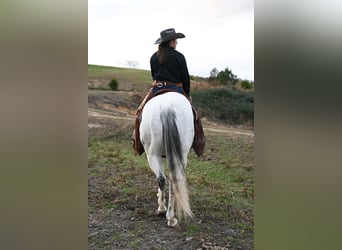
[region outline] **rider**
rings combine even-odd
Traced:
[[[164,30],[160,33],[160,37],[155,42],[155,44],[159,44],[158,51],[153,54],[150,60],[151,72],[154,83],[156,84],[160,83],[159,86],[154,86],[153,93],[154,93],[162,89],[173,89],[182,93],[185,93],[188,98],[190,95],[190,79],[186,62],[185,57],[181,53],[176,50],[177,43],[177,39],[186,37],[181,33],[176,33],[174,28]]]
[[[171,28],[160,32],[160,37],[155,42],[155,44],[159,44],[158,51],[151,56],[150,63],[152,77],[154,81],[151,89],[137,109],[135,127],[132,138],[133,140],[133,147],[136,153],[140,155],[144,152],[143,146],[141,144],[139,136],[140,115],[146,102],[154,96],[161,93],[169,91],[175,91],[183,94],[192,102],[190,95],[190,79],[186,62],[184,55],[177,51],[176,52],[177,40],[186,36],[181,33],[176,33],[175,29]],[[203,154],[205,139],[200,119],[197,113],[193,108],[195,115],[195,138],[193,147],[198,156]]]

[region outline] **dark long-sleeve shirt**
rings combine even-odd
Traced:
[[[167,63],[163,64],[160,64],[158,59],[157,52],[153,54],[150,60],[151,72],[153,80],[166,81],[177,83],[182,82],[184,92],[190,97],[190,80],[187,66],[185,58],[182,54],[173,48],[169,46],[167,47],[168,51],[168,56]]]

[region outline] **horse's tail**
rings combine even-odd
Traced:
[[[171,181],[174,193],[177,214],[179,219],[185,218],[193,216],[192,212],[190,208],[188,192],[186,179],[184,170],[186,161],[183,157],[182,147],[178,130],[176,123],[176,118],[175,113],[172,109],[168,109],[161,113],[161,118],[163,130],[163,138],[166,157],[170,175],[170,181]]]

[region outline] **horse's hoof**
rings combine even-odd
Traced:
[[[156,213],[158,217],[164,217],[166,215],[166,211],[158,211],[157,209]]]
[[[157,212],[156,210],[157,215],[166,215],[166,207],[165,206],[162,206],[158,207]]]
[[[170,227],[176,227],[178,224],[178,220],[176,218],[172,218],[170,221],[169,219],[167,225]]]

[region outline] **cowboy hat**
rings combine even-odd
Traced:
[[[164,42],[169,41],[174,39],[183,38],[185,37],[185,35],[181,33],[177,33],[176,34],[175,29],[171,28],[169,29],[167,29],[160,32],[160,38],[158,38],[155,42],[155,44],[159,44]]]

